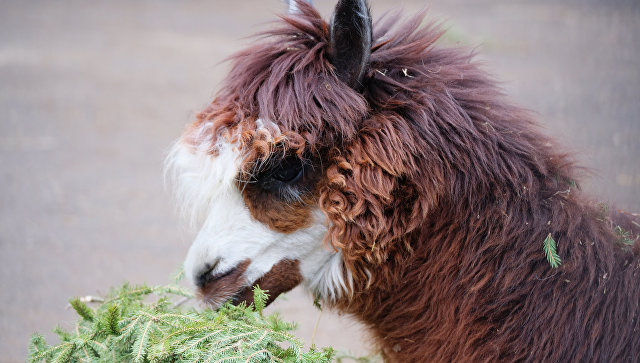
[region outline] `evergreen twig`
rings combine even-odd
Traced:
[[[79,315],[84,319],[88,321],[93,321],[94,317],[94,312],[83,302],[78,298],[76,298],[69,300],[70,304],[78,314]]]
[[[274,361],[291,362],[329,362],[334,354],[331,348],[303,350],[303,343],[290,333],[295,324],[282,321],[276,314],[264,315],[263,311],[268,298],[267,292],[254,288],[254,303],[248,306],[243,304],[236,306],[225,304],[217,311],[206,309],[199,312],[192,308],[179,308],[170,301],[178,297],[193,297],[190,293],[174,285],[150,287],[146,286],[130,286],[126,284],[112,292],[94,309],[89,308],[86,304],[78,299],[73,299],[69,302],[80,317],[73,334],[59,328],[55,330],[61,341],[59,345],[47,345],[43,337],[36,333],[29,344],[30,362],[182,362],[270,362]],[[156,300],[149,298],[155,295]]]
[[[543,249],[546,257],[548,261],[552,268],[558,268],[562,262],[560,257],[557,253],[556,244],[555,240],[553,238],[550,232],[545,239],[543,245]]]
[[[620,226],[616,226],[614,229],[615,234],[618,238],[618,242],[626,246],[632,246],[635,242],[633,238],[632,240],[631,233],[627,231]]]

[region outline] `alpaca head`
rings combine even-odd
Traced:
[[[338,149],[354,137],[358,125],[367,115],[367,105],[359,90],[368,64],[371,46],[371,22],[366,2],[361,1],[339,1],[329,28],[308,4],[299,3],[301,12],[297,17],[285,18],[285,28],[273,30],[263,42],[234,56],[232,69],[214,101],[183,134],[168,158],[168,167],[174,179],[176,193],[184,211],[200,229],[188,253],[184,266],[186,275],[198,288],[204,300],[214,307],[229,299],[239,302],[251,299],[253,285],[269,290],[271,299],[303,282],[324,299],[333,300],[351,289],[351,274],[345,266],[341,249],[324,242],[332,225],[331,214],[323,204],[332,174],[331,164]]]

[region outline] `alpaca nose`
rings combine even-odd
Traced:
[[[217,259],[211,263],[206,263],[203,267],[199,272],[195,273],[194,282],[197,287],[202,288],[209,282],[215,279],[215,275],[212,274],[213,270],[217,267],[220,261],[220,258]]]
[[[207,272],[202,273],[197,279],[196,282],[197,286],[201,289],[204,289],[206,285],[207,285],[219,280],[223,280],[224,278],[232,275],[238,270],[237,266],[221,273],[211,274],[212,268]]]

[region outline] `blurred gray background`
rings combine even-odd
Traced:
[[[165,152],[194,114],[209,103],[229,65],[220,61],[248,43],[244,37],[265,28],[286,6],[278,0],[206,1],[0,1],[0,333],[0,361],[24,361],[29,337],[36,330],[51,338],[51,329],[57,324],[70,329],[75,314],[66,308],[68,297],[101,293],[124,280],[139,283],[163,284],[182,261],[193,236],[174,214],[172,200],[163,188],[161,169]],[[562,142],[593,175],[582,183],[584,189],[625,209],[640,212],[640,0],[629,1],[397,0],[371,0],[374,17],[401,5],[407,15],[429,6],[432,19],[447,19],[450,30],[445,41],[477,47],[482,60],[516,102],[537,112],[548,133]],[[343,316],[323,312],[314,343],[366,354],[368,347],[361,326]],[[269,308],[281,311],[286,318],[300,322],[298,334],[310,343],[318,313],[308,296],[299,288]],[[327,19],[335,0],[316,0],[316,4]]]

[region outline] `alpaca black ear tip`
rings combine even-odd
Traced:
[[[337,76],[352,88],[359,90],[362,86],[362,80],[368,68],[372,42],[372,22],[369,7],[366,0],[340,0],[337,4],[331,19],[330,30],[330,36],[329,59],[336,69]]]

